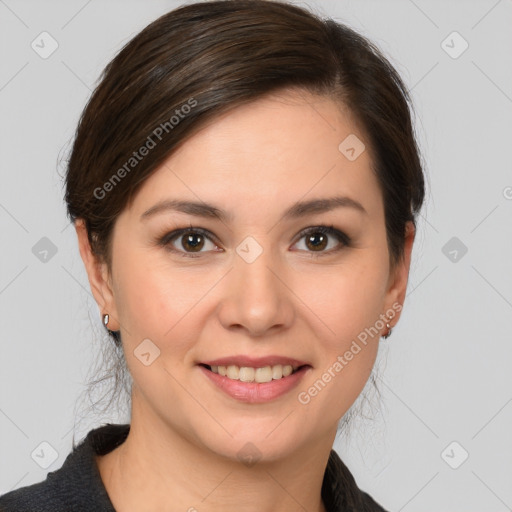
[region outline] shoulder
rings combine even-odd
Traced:
[[[388,512],[369,495],[358,487],[354,477],[335,451],[331,450],[323,480],[322,493],[323,500],[328,512]]]
[[[92,510],[100,512],[115,512],[101,479],[94,456],[107,453],[123,442],[129,432],[129,425],[117,425],[109,424],[90,431],[87,435],[72,451],[65,460],[61,468],[48,473],[44,481],[16,489],[0,496],[0,512],[84,512]]]
[[[60,470],[48,474],[46,480],[35,484],[16,489],[0,496],[0,512],[47,512],[52,511],[65,510],[65,502],[61,501],[61,496],[56,488],[55,489],[53,474],[61,471]]]

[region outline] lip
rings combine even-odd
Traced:
[[[257,358],[250,357],[243,355],[238,356],[230,356],[208,361],[201,361],[201,364],[211,366],[224,366],[235,365],[239,367],[243,367],[262,368],[266,366],[285,365],[292,365],[294,368],[307,365],[309,364],[307,362],[283,356],[273,355]]]
[[[231,397],[241,402],[250,403],[263,403],[272,401],[284,395],[297,386],[304,376],[312,367],[308,365],[303,366],[290,375],[267,383],[245,382],[231,379],[213,372],[201,364],[197,366],[209,380],[219,389]],[[218,361],[223,361],[223,359],[219,359]],[[288,358],[287,361],[293,361]],[[233,361],[233,359],[228,360]]]

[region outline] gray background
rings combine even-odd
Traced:
[[[416,127],[428,174],[429,192],[419,225],[404,313],[391,338],[382,342],[378,360],[380,397],[376,397],[374,419],[359,422],[348,440],[337,439],[335,446],[361,486],[390,511],[503,511],[512,509],[512,389],[511,366],[512,274],[512,167],[511,163],[512,107],[512,0],[450,1],[315,1],[307,2],[317,12],[337,18],[375,41],[398,69],[412,93],[417,113]],[[100,343],[104,343],[98,309],[92,297],[77,245],[76,234],[66,219],[59,173],[79,116],[103,67],[130,38],[161,14],[181,4],[173,1],[28,1],[0,0],[0,131],[1,156],[0,227],[2,238],[0,283],[1,377],[0,406],[0,494],[44,479],[47,473],[60,467],[71,448],[73,433],[78,440],[90,429],[106,421],[125,421],[114,412],[110,417],[90,415],[77,424],[77,401],[91,366],[100,356]],[[44,60],[30,45],[45,30],[59,43],[56,51]],[[470,46],[459,56],[464,41],[449,35],[456,30]],[[48,244],[47,237],[57,249],[40,261]],[[39,444],[46,441],[57,453],[50,467],[39,467],[52,460],[52,448]]]

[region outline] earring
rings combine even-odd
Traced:
[[[108,333],[113,339],[115,344],[120,348],[121,344],[120,331],[113,331],[108,328],[109,316],[109,314],[103,314],[103,323]]]
[[[392,332],[392,328],[388,320],[386,323],[387,330],[388,329],[387,333],[382,336],[385,339],[389,338]],[[387,320],[387,317],[386,318]]]

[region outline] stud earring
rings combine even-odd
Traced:
[[[387,330],[388,329],[387,333],[382,336],[384,339],[388,339],[392,332],[392,328],[388,320],[386,323]],[[386,318],[387,320],[387,317]]]

